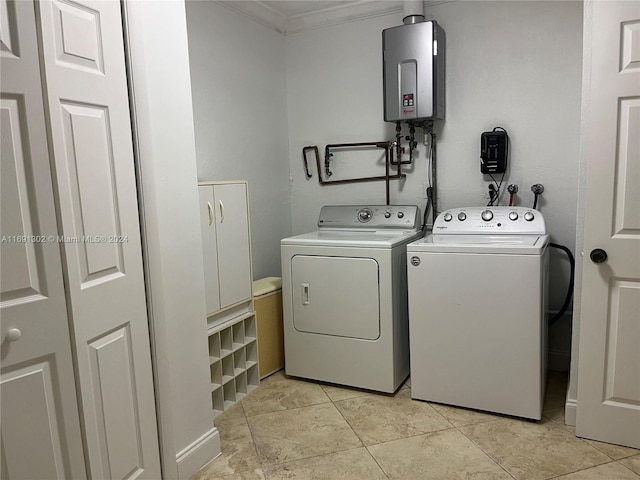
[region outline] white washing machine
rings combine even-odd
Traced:
[[[394,392],[409,374],[409,352],[406,277],[406,244],[421,237],[419,209],[415,206],[324,206],[320,213],[317,231],[281,240],[285,358],[285,371],[289,375],[384,392]]]
[[[545,386],[547,337],[546,302],[549,239],[541,212],[521,207],[473,207],[445,211],[437,217],[432,234],[407,246],[411,360],[411,382],[412,398],[533,419],[541,419]]]

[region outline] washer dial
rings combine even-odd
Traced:
[[[490,210],[484,210],[481,214],[482,221],[483,220],[487,222],[493,219],[493,212]]]

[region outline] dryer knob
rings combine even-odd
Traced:
[[[391,217],[391,213],[387,211],[387,212],[384,213],[384,217],[388,219],[389,218]]]
[[[533,221],[534,219],[534,214],[531,212],[526,212],[524,215],[524,219],[529,222]]]
[[[493,212],[490,210],[486,210],[481,213],[481,217],[483,220],[488,222],[489,221],[493,219]]]
[[[369,208],[364,208],[359,211],[358,210],[357,216],[359,221],[365,223],[371,220],[373,213]]]
[[[460,212],[457,217],[459,221],[465,221],[467,217],[465,213],[464,212]]]
[[[401,211],[397,213],[398,218],[403,218],[404,216],[404,212]]]
[[[445,222],[449,222],[451,221],[453,217],[450,213],[446,213],[443,218]]]

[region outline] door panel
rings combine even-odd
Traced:
[[[92,478],[160,478],[159,456],[142,262],[140,235],[120,6],[120,2],[64,1],[53,0],[37,3],[48,96],[47,102],[54,155],[62,234],[68,238],[63,247],[77,362],[89,473]]]
[[[640,295],[640,196],[638,185],[640,170],[640,46],[640,4],[636,2],[594,2],[586,5],[592,10],[591,51],[591,83],[588,87],[591,94],[587,120],[587,166],[582,305],[581,310],[576,434],[583,437],[640,448]],[[604,249],[609,256],[604,263],[595,263],[588,258],[593,249]]]
[[[103,471],[109,472],[108,478],[134,478],[141,472],[142,458],[142,441],[136,403],[135,372],[133,368],[133,358],[132,345],[129,326],[125,326],[89,343],[89,349],[92,378],[96,380],[92,385],[94,398],[99,400],[97,417],[101,423],[97,428],[101,437],[100,448],[102,448]],[[129,471],[133,465],[135,471]],[[115,384],[118,388],[114,389]]]
[[[118,239],[121,234],[117,199],[115,190],[117,186],[114,182],[114,161],[109,142],[111,135],[108,119],[108,109],[95,105],[77,105],[61,102],[61,109],[65,149],[65,163],[72,204],[74,223],[69,231],[74,238],[83,239],[82,248],[75,251],[80,255],[76,260],[80,268],[81,288],[86,288],[99,279],[107,282],[110,275],[123,275],[122,243],[117,241],[100,241],[104,239]]]
[[[219,252],[226,252],[218,258],[220,302],[222,308],[250,298],[252,294],[251,276],[246,274],[251,271],[250,258],[247,192],[245,184],[224,184],[222,185],[213,185],[216,214],[216,228]]]
[[[291,264],[293,311],[293,324],[297,331],[371,340],[377,339],[380,333],[379,286],[379,267],[377,262],[370,258],[332,257],[296,255],[292,259]]]
[[[52,363],[47,360],[23,366],[3,373],[1,382],[2,394],[2,428],[4,461],[10,479],[63,479],[68,478],[65,474],[63,448],[60,442],[61,425],[56,415],[56,410],[59,400],[55,392],[55,379],[52,379]],[[53,370],[55,377],[55,364]]]
[[[205,292],[207,315],[220,309],[220,295],[218,283],[218,263],[215,212],[213,190],[213,186],[198,186],[203,246],[203,256],[205,279]]]
[[[34,7],[32,1],[4,2],[0,3],[2,25],[0,54],[1,62],[1,82],[0,106],[1,148],[0,228],[3,239],[0,248],[2,266],[0,303],[1,327],[1,401],[0,441],[2,478],[12,479],[57,478],[86,479],[63,280],[51,172],[44,113]],[[18,337],[7,338],[10,330]]]

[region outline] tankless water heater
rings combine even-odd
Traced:
[[[419,122],[431,119],[443,119],[445,108],[445,31],[434,21],[423,21],[386,29],[382,31],[383,51],[384,120],[390,122]]]

